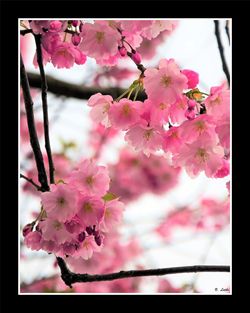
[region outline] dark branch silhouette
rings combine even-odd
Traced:
[[[69,270],[65,262],[61,257],[57,257],[57,261],[61,271],[61,276],[66,285],[72,288],[72,284],[77,283],[81,283],[103,281],[109,281],[117,279],[136,277],[155,276],[160,276],[170,274],[188,273],[195,272],[230,272],[230,266],[206,265],[199,265],[178,267],[164,268],[153,269],[141,270],[136,270],[122,271],[113,273],[97,275],[81,274],[74,273]]]
[[[27,118],[28,127],[30,138],[30,142],[32,149],[34,153],[36,164],[38,171],[38,179],[41,185],[41,191],[47,191],[50,189],[48,183],[44,163],[40,146],[35,125],[34,115],[33,108],[33,101],[31,97],[28,78],[26,72],[25,68],[23,63],[22,56],[20,56],[20,71],[21,85],[22,87],[25,106]]]
[[[230,38],[229,25],[229,20],[227,20],[225,25],[225,29],[228,39],[230,45]]]
[[[223,70],[226,76],[229,87],[230,85],[230,76],[228,68],[224,54],[224,50],[221,39],[220,34],[219,26],[219,22],[218,20],[214,20],[215,28],[215,34],[217,41],[219,51],[221,59],[222,65]]]
[[[89,99],[93,95],[99,92],[105,95],[108,94],[112,96],[115,99],[125,91],[125,89],[117,88],[101,88],[87,87],[66,82],[59,80],[47,75],[48,91],[56,95],[70,97],[85,100]],[[30,84],[30,87],[35,88],[41,88],[40,83],[40,76],[36,74],[32,73],[28,73],[27,72]],[[143,91],[138,94],[137,100],[142,101],[146,99],[146,95]]]
[[[41,45],[41,35],[34,35],[36,44],[37,60],[40,72],[41,88],[42,98],[43,118],[44,130],[45,146],[48,158],[49,167],[50,181],[51,184],[54,184],[54,172],[55,170],[53,162],[50,144],[49,131],[48,107],[47,100],[47,88],[48,90],[46,78],[43,65],[43,59]]]

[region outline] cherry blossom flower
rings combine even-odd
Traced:
[[[41,241],[42,237],[40,232],[36,231],[35,231],[28,233],[25,237],[24,242],[26,246],[32,250],[37,250],[37,251],[41,249]]]
[[[190,177],[194,177],[198,175],[201,171],[205,171],[206,177],[212,177],[218,170],[221,167],[224,154],[223,148],[217,145],[215,141],[205,134],[200,136],[197,140],[190,144],[186,143],[179,149],[178,153],[173,156],[173,165],[176,166],[185,167],[186,170]]]
[[[97,93],[90,97],[88,101],[88,105],[92,108],[90,112],[91,117],[96,123],[100,123],[107,127],[111,126],[108,113],[110,109],[110,107],[113,101],[112,97],[108,95],[102,95],[101,93]]]
[[[112,126],[116,128],[126,130],[140,120],[139,111],[142,105],[143,105],[142,102],[129,100],[124,98],[125,99],[122,99],[118,102],[114,102],[109,111],[109,116],[111,123]]]
[[[77,250],[74,254],[74,258],[81,258],[85,260],[86,260],[90,259],[95,251],[100,251],[100,250],[95,241],[93,236],[88,236],[90,237],[86,237],[86,239],[82,242]]]
[[[105,207],[104,216],[100,226],[101,230],[105,231],[105,232],[109,231],[113,229],[114,225],[118,224],[121,220],[123,211],[124,209],[124,204],[120,201],[116,199],[112,200],[105,203]]]
[[[77,214],[81,220],[81,222],[86,226],[99,224],[103,218],[104,214],[104,201],[100,198],[97,197],[81,196],[78,201],[78,210]]]
[[[107,25],[95,22],[94,24],[86,23],[83,25],[81,34],[82,38],[82,41],[80,45],[80,49],[87,55],[96,59],[96,61],[98,64],[100,60],[107,59],[111,56],[117,55],[118,50],[118,42],[120,39],[120,35],[117,30]]]
[[[163,142],[162,134],[160,129],[145,125],[146,124],[142,122],[137,124],[133,127],[128,130],[125,136],[125,140],[132,146],[133,146],[136,151],[142,151],[145,155],[149,156],[151,153],[155,153],[157,151],[162,148]]]
[[[225,83],[220,86],[216,87],[212,87],[210,91],[210,96],[206,97],[205,103],[207,114],[211,115],[216,119],[228,117],[230,113],[230,92],[227,87]]]
[[[106,193],[109,188],[109,184],[110,180],[108,173],[107,168],[103,166],[97,166],[94,162],[87,160],[83,160],[79,166],[78,170],[73,171],[69,177],[69,183],[76,187],[79,191],[85,194],[89,195],[102,196]]]
[[[70,186],[66,184],[60,184],[51,186],[51,191],[41,194],[42,204],[46,212],[48,217],[56,219],[61,222],[64,222],[72,218],[76,214],[77,210],[77,201],[78,195],[77,191]]]
[[[145,77],[143,82],[145,90],[150,100],[160,103],[162,102],[164,103],[171,104],[178,100],[182,93],[183,89],[187,89],[187,81],[186,75],[182,74],[178,66],[173,59],[162,59],[159,64],[159,69],[150,68],[145,71]]]
[[[67,241],[71,241],[73,237],[73,235],[68,232],[64,224],[65,223],[60,222],[56,219],[47,218],[44,220],[39,222],[39,229],[40,229],[42,233],[42,237],[44,240],[51,241],[49,240],[56,242],[57,244],[61,244]]]

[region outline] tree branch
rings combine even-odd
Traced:
[[[226,76],[229,87],[230,85],[230,76],[227,64],[225,58],[224,54],[224,50],[221,39],[220,34],[219,26],[219,22],[218,20],[214,20],[215,28],[215,35],[217,40],[219,52],[220,54],[222,65],[223,70]]]
[[[72,284],[76,283],[80,283],[102,281],[108,281],[125,278],[135,277],[156,276],[160,276],[170,274],[186,273],[197,272],[230,272],[230,266],[206,265],[199,265],[178,267],[164,268],[153,269],[143,270],[137,270],[123,271],[112,273],[99,275],[79,274],[71,272],[68,268],[65,262],[61,257],[57,257],[58,264],[60,268],[61,272],[61,276],[66,285],[72,288]]]
[[[35,124],[33,108],[33,103],[30,92],[29,83],[25,68],[23,63],[22,56],[20,56],[20,72],[21,84],[23,92],[25,107],[27,116],[27,120],[30,138],[30,142],[32,149],[34,153],[36,164],[38,171],[38,179],[41,185],[41,191],[48,191],[49,187],[43,159],[37,134]]]
[[[229,20],[226,21],[225,29],[228,39],[230,45],[230,38],[229,25]]]
[[[59,80],[47,75],[48,91],[56,95],[70,97],[78,99],[87,100],[93,95],[99,92],[105,95],[106,94],[111,95],[114,99],[116,98],[125,91],[125,89],[117,88],[99,88],[87,87],[66,82]],[[41,88],[40,83],[40,76],[36,74],[32,73],[27,73],[29,78],[30,86],[33,88]],[[139,92],[137,99],[141,101],[146,100],[146,94],[143,92]]]
[[[42,98],[43,116],[44,128],[45,146],[48,158],[49,167],[50,181],[51,184],[54,184],[54,172],[55,170],[53,162],[50,144],[49,131],[48,109],[47,98],[47,88],[48,90],[46,78],[43,65],[43,59],[41,45],[41,35],[34,35],[36,44],[37,60],[40,72],[41,82]]]
[[[38,185],[31,179],[20,173],[20,178],[23,178],[30,183],[39,191],[41,191],[41,187]]]

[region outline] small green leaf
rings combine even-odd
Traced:
[[[108,193],[101,198],[105,201],[110,201],[115,199],[118,198],[115,194],[111,193]]]

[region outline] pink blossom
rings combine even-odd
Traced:
[[[158,127],[162,125],[169,120],[169,114],[171,106],[165,103],[161,103],[150,101],[152,100],[146,99],[140,109],[141,113],[140,114],[142,119],[144,119],[149,125]]]
[[[164,151],[167,152],[178,153],[178,152],[180,148],[184,143],[183,139],[180,135],[180,131],[179,127],[174,127],[173,125],[168,131],[164,133],[163,140],[164,141],[163,146]]]
[[[118,224],[121,220],[124,208],[124,204],[116,199],[112,200],[105,203],[105,207],[104,216],[100,226],[103,231],[107,232],[112,230],[114,226],[114,225]]]
[[[223,159],[223,163],[221,167],[221,168],[218,169],[214,176],[216,178],[222,178],[229,175],[230,171],[230,166],[228,161],[224,160]]]
[[[25,237],[24,242],[26,246],[32,250],[37,250],[37,251],[41,249],[41,237],[42,239],[41,233],[37,231],[35,231],[28,233]]]
[[[70,183],[77,188],[81,192],[90,195],[102,196],[106,193],[109,188],[109,184],[110,180],[108,173],[107,168],[103,166],[97,166],[94,162],[87,160],[83,160],[77,170],[72,172],[69,178]]]
[[[154,20],[150,26],[146,28],[142,31],[142,36],[150,40],[151,39],[156,38],[159,34],[160,32],[165,31],[171,32],[176,26],[177,25],[177,21],[171,20]]]
[[[61,44],[62,42],[62,41],[61,37],[59,33],[48,32],[43,35],[41,40],[42,46],[49,54],[53,54],[57,46]]]
[[[86,237],[86,239],[82,242],[77,250],[74,254],[74,258],[78,258],[80,257],[85,260],[87,260],[91,258],[93,254],[93,252],[98,251],[98,247],[96,244],[93,236],[88,236],[90,237]]]
[[[171,104],[178,100],[182,93],[183,89],[187,89],[187,79],[185,75],[181,73],[179,68],[173,59],[168,60],[166,59],[162,59],[159,64],[159,69],[150,68],[145,71],[145,77],[143,82],[145,90],[150,100],[160,103],[162,102],[166,104]]]
[[[128,130],[125,136],[125,140],[132,146],[133,146],[136,151],[141,151],[146,155],[148,156],[162,148],[163,140],[161,130],[150,126],[146,126],[145,123],[139,123],[133,127]]]
[[[170,119],[172,123],[177,123],[179,124],[186,120],[185,113],[188,107],[188,99],[185,95],[181,95],[171,106],[169,112]]]
[[[63,184],[59,183],[61,184],[51,186],[51,192],[44,192],[41,196],[43,206],[46,211],[48,217],[56,219],[61,222],[66,222],[64,221],[71,219],[75,215],[77,210],[77,205],[76,207],[78,195],[77,191],[67,184]]]
[[[220,86],[216,87],[212,87],[210,91],[210,96],[206,97],[205,103],[207,114],[211,115],[215,118],[217,119],[229,117],[230,111],[230,92],[227,87],[225,83]]]
[[[180,149],[178,153],[173,156],[173,162],[174,166],[186,167],[185,168],[188,174],[192,177],[197,176],[201,171],[205,171],[206,177],[212,177],[222,165],[222,159],[224,155],[224,151],[223,151],[222,147],[216,145],[216,140],[215,142],[212,138],[205,134],[200,136],[197,140],[190,144],[186,143]]]
[[[228,120],[226,121],[220,121],[216,127],[215,130],[218,135],[220,142],[221,146],[226,149],[230,149],[230,121]]]
[[[217,139],[217,136],[215,132],[215,125],[213,119],[209,116],[205,114],[203,114],[192,120],[189,120],[182,123],[179,128],[179,132],[181,137],[184,141],[189,143],[194,141],[200,137],[201,135],[205,134],[212,139]]]
[[[153,23],[153,21],[151,20],[121,20],[121,26],[122,30],[124,30],[131,33],[141,33],[143,29],[150,27]]]
[[[194,89],[197,85],[199,82],[199,74],[197,72],[190,70],[187,69],[180,71],[187,77],[188,81],[188,88],[190,89]]]
[[[109,111],[109,116],[112,126],[116,128],[125,130],[132,126],[137,122],[138,122],[140,118],[139,113],[139,109],[140,111],[142,104],[143,106],[142,102],[138,101],[134,101],[127,99],[123,98],[125,99],[122,99],[118,102],[114,102]]]
[[[101,93],[97,93],[90,97],[88,101],[88,105],[92,107],[90,114],[91,117],[95,122],[100,123],[107,127],[111,126],[110,125],[110,122],[108,113],[110,109],[110,107],[113,101],[112,97],[108,95],[102,95]]]
[[[41,245],[42,245],[42,249],[50,253],[54,253],[58,252],[59,248],[59,246],[55,241],[51,240],[42,240]]]
[[[67,42],[63,42],[61,43],[55,47],[54,51],[51,57],[51,60],[54,66],[60,68],[68,68],[72,67],[75,63],[80,64],[84,64],[86,60],[86,56],[76,47]]]
[[[79,217],[82,223],[86,226],[92,225],[96,225],[102,221],[104,214],[104,201],[100,198],[96,197],[82,196],[79,198],[78,205],[78,210],[77,214]]]
[[[57,220],[55,219],[47,218],[44,220],[39,222],[39,228],[41,229],[42,233],[42,238],[45,240],[49,241],[53,241],[59,244],[63,243],[67,241],[71,241],[73,237],[72,236],[66,229],[65,225]]]
[[[111,56],[117,55],[118,42],[120,38],[120,35],[116,29],[114,29],[107,24],[102,24],[95,22],[94,24],[86,23],[83,25],[81,34],[82,38],[82,41],[80,45],[80,49],[87,55],[96,59],[97,63],[101,60],[106,59]]]
[[[84,226],[79,217],[77,215],[75,216],[70,220],[65,222],[64,224],[67,231],[72,234],[75,233],[79,234],[84,227]]]
[[[132,57],[131,55],[132,60],[136,63],[134,64],[140,64],[141,62],[141,57],[140,53],[137,52],[133,53],[132,51]]]
[[[54,20],[50,22],[49,27],[49,31],[52,32],[58,32],[62,30],[63,23],[61,21],[57,20]]]

